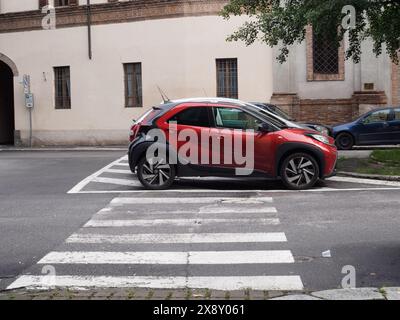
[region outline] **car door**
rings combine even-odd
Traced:
[[[185,165],[196,166],[201,164],[202,155],[210,153],[208,147],[202,143],[202,137],[208,137],[211,124],[210,117],[209,107],[200,105],[194,106],[190,106],[182,107],[178,112],[167,120],[168,141],[172,145],[173,149],[177,151],[181,157],[179,163]]]
[[[359,143],[364,145],[369,144],[383,144],[388,143],[391,139],[391,129],[389,123],[391,115],[391,109],[381,109],[383,110],[378,110],[371,113],[362,119],[358,128]]]
[[[391,138],[389,142],[390,144],[393,143],[400,143],[400,108],[397,108],[393,110],[391,121],[389,121],[389,124],[391,132]]]
[[[268,151],[271,140],[267,134],[259,132],[258,128],[262,121],[238,107],[224,106],[213,106],[213,112],[215,127],[210,129],[210,134],[214,143],[218,143],[218,147],[212,146],[213,159],[221,159],[219,166],[222,168],[238,169],[239,168],[245,169],[239,174],[240,171],[236,170],[236,174],[241,175],[248,175],[250,166],[252,173],[260,172],[269,174],[273,172],[272,167],[271,155]]]

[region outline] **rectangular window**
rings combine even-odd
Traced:
[[[232,59],[216,59],[217,77],[217,97],[231,98],[238,99],[238,78],[237,59],[236,58]]]
[[[129,108],[136,107],[143,107],[142,88],[142,68],[141,63],[125,63],[124,66],[124,72],[125,78],[124,76],[125,88],[125,107]]]
[[[71,109],[71,92],[70,71],[70,67],[66,66],[67,67],[54,67],[55,91],[55,109]]]
[[[313,63],[314,73],[323,74],[339,74],[339,49],[336,44],[323,37],[317,37],[314,33],[313,38]]]

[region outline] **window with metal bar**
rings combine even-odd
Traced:
[[[125,98],[125,107],[129,108],[136,107],[143,107],[142,86],[142,68],[141,63],[126,63],[124,66]]]
[[[339,74],[339,49],[337,45],[323,36],[319,36],[317,37],[314,33],[313,38],[313,65],[314,73],[323,74]]]
[[[220,97],[231,98],[238,99],[238,78],[237,59],[235,58],[233,59],[216,59],[217,77],[217,96]]]
[[[71,90],[70,71],[70,67],[66,66],[67,67],[54,67],[55,91],[55,109],[71,109]]]

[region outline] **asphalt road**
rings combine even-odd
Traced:
[[[361,287],[400,286],[400,249],[399,226],[400,185],[371,184],[350,179],[335,179],[324,182],[311,192],[287,192],[280,184],[262,181],[201,180],[189,179],[178,181],[173,190],[155,193],[143,191],[129,172],[122,152],[0,152],[0,290],[14,283],[33,284],[42,273],[43,266],[52,265],[67,285],[78,282],[81,286],[104,286],[111,283],[122,286],[141,285],[172,287],[187,284],[201,285],[204,280],[217,289],[232,289],[236,282],[252,287],[284,289],[302,287],[308,290],[334,289],[341,286],[343,266],[354,266],[356,273],[356,286]],[[321,253],[330,250],[330,257],[323,257]]]

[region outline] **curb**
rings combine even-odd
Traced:
[[[385,288],[369,288],[337,289],[312,292],[298,291],[289,292],[277,291],[254,291],[250,290],[228,291],[223,291],[204,289],[156,289],[134,288],[110,288],[94,289],[81,291],[64,288],[59,288],[52,290],[30,290],[22,289],[0,292],[0,300],[227,300],[304,300],[391,300],[400,300],[400,287],[387,287]]]
[[[359,178],[375,180],[390,181],[395,181],[399,182],[400,180],[400,176],[389,176],[370,174],[363,174],[359,173],[342,171],[338,171],[337,175],[342,176],[352,177]]]
[[[396,149],[400,149],[400,145],[383,145],[381,146],[354,146],[352,150],[354,151],[361,150],[385,150]]]

